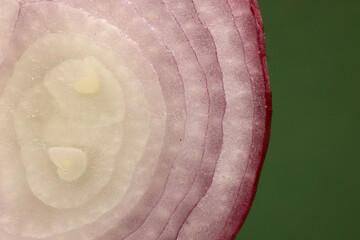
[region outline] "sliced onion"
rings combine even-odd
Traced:
[[[5,13],[0,24],[0,189],[0,238],[12,240],[59,239],[65,240],[172,239],[231,239],[235,237],[251,206],[269,139],[271,112],[271,99],[266,62],[263,27],[256,0],[111,0],[107,1],[99,0],[5,0],[0,10]]]

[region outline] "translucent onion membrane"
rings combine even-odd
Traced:
[[[211,239],[230,239],[234,237],[245,219],[255,194],[257,182],[268,144],[271,113],[271,99],[266,62],[263,26],[256,0],[18,0],[2,0],[0,7],[0,170],[0,239],[13,240],[66,240]]]

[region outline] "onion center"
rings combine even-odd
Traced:
[[[53,147],[48,149],[49,155],[51,160],[57,168],[57,173],[60,178],[65,181],[70,182],[79,179],[86,170],[87,162],[86,156],[85,152],[79,149],[74,148],[62,147]]]

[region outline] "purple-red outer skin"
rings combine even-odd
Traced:
[[[263,142],[262,147],[261,156],[261,160],[256,172],[255,181],[252,188],[250,201],[247,204],[247,208],[246,212],[240,220],[237,230],[232,234],[232,239],[235,239],[247,216],[254,200],[259,180],[260,174],[268,148],[270,137],[270,133],[272,113],[272,97],[270,87],[268,70],[266,58],[265,39],[264,29],[263,22],[257,0],[250,0],[250,7],[256,22],[257,34],[258,43],[259,47],[259,54],[262,66],[263,73],[264,77],[265,95],[265,106],[266,110],[265,125],[265,133]]]

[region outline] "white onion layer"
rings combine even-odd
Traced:
[[[108,70],[100,69],[97,73],[103,77],[103,83],[96,96],[84,96],[77,93],[72,84],[61,83],[61,79],[71,80],[75,73],[68,77],[61,75],[62,71],[69,75],[69,66],[80,64],[82,60],[69,60],[61,62],[68,55],[76,55],[80,57],[90,54],[99,58],[115,58],[110,51],[103,46],[83,37],[56,34],[47,36],[31,45],[16,65],[14,74],[3,94],[2,105],[14,105],[15,109],[2,108],[4,116],[10,120],[2,125],[7,127],[12,118],[8,115],[14,113],[14,129],[21,147],[21,158],[26,169],[27,181],[32,192],[40,199],[49,206],[61,209],[67,208],[69,212],[59,219],[64,224],[48,226],[45,230],[38,227],[45,227],[44,224],[36,223],[36,216],[41,213],[38,208],[33,207],[33,217],[30,212],[25,213],[31,226],[21,230],[23,234],[44,234],[49,231],[63,231],[67,229],[72,229],[94,220],[114,206],[124,194],[131,179],[131,174],[145,146],[148,132],[148,115],[144,98],[141,88],[135,93],[135,88],[131,86],[137,78],[123,65],[112,70],[118,78],[110,77]],[[86,151],[89,163],[83,178],[75,184],[69,184],[59,178],[53,165],[49,159],[48,147],[75,147]],[[110,182],[115,170],[115,156],[120,157],[121,161],[116,162],[116,180],[113,185],[111,198],[105,195],[98,199],[93,199]],[[20,89],[25,87],[30,75],[33,82],[43,82],[29,90],[23,100],[15,93],[21,93]],[[121,83],[132,93],[125,102],[122,96]],[[47,61],[42,66],[43,71],[39,69],[33,70],[31,62]],[[75,216],[75,211],[70,209],[77,207],[83,207],[77,210],[88,212],[82,214],[80,218]],[[58,51],[49,56],[39,53],[54,51],[53,46],[55,42]],[[125,111],[124,104],[127,104],[127,113],[131,120],[123,120]],[[127,138],[125,149],[121,150],[122,136]],[[83,206],[90,200],[89,204],[93,206],[91,211]],[[92,57],[83,59],[99,64]],[[78,45],[78,52],[74,53],[72,47]],[[29,201],[29,206],[37,206]],[[105,113],[97,118],[99,112]],[[15,215],[12,211],[8,215]],[[21,220],[26,222],[26,217]],[[70,86],[67,94],[67,86]],[[28,205],[22,204],[22,208]],[[87,48],[92,45],[92,49]],[[131,85],[125,83],[129,81]],[[138,130],[142,132],[140,136]],[[126,158],[130,157],[131,161]]]

